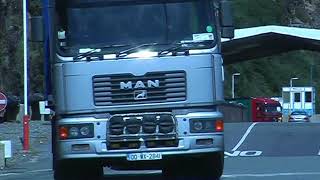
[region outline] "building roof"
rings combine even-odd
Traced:
[[[224,65],[233,64],[258,58],[270,56],[290,51],[297,50],[303,50],[320,51],[320,30],[316,29],[300,28],[295,27],[275,26],[262,26],[260,27],[255,27],[251,28],[239,29],[235,30],[235,35],[234,39],[222,39],[222,51],[224,58]]]

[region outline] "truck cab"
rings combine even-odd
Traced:
[[[226,101],[232,104],[236,104],[241,106],[244,108],[243,112],[245,119],[245,121],[250,122],[282,122],[282,108],[281,104],[277,101],[270,98],[262,97],[241,97],[243,98],[227,99]]]
[[[252,103],[252,118],[254,122],[282,122],[282,109],[281,105],[278,101],[268,98],[253,98]]]
[[[50,71],[52,83],[52,106],[55,112],[53,123],[53,146],[54,172],[55,180],[70,179],[97,179],[103,177],[103,165],[118,169],[162,169],[164,177],[181,176],[191,176],[215,179],[220,177],[223,171],[224,151],[223,116],[217,109],[217,104],[224,101],[223,92],[223,62],[221,52],[221,37],[233,38],[233,28],[230,1],[221,0],[73,0],[49,0],[45,6],[47,14],[45,31],[49,40],[50,64]]]

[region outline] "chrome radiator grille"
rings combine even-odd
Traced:
[[[142,76],[135,76],[131,74],[122,74],[102,75],[98,75],[93,77],[93,86],[94,102],[96,106],[105,106],[117,104],[130,104],[152,103],[159,102],[169,102],[182,101],[186,100],[186,75],[184,71],[171,71],[169,72],[156,72],[148,73]]]
[[[176,125],[176,121],[171,113],[143,113],[141,114],[131,114],[115,115],[111,117],[108,123],[107,128],[107,135],[108,149],[139,149],[143,145],[148,148],[167,147],[178,147],[178,142]]]
[[[139,133],[139,136],[148,135],[157,135],[161,134],[162,135],[170,135],[175,134],[176,124],[174,118],[169,114],[158,114],[160,115],[154,114],[132,115],[128,114],[130,115],[124,116],[113,116],[110,120],[108,129],[110,134],[108,136],[113,137],[111,136],[119,137],[122,135],[127,136],[131,136],[136,137]]]

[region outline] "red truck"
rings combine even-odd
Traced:
[[[239,104],[245,107],[244,113],[245,117],[248,121],[257,122],[282,122],[282,109],[281,105],[278,101],[268,98],[258,97],[256,98],[251,97],[247,98],[239,98],[226,100],[229,101],[227,102]]]

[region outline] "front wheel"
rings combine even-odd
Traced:
[[[222,152],[218,152],[216,153],[212,153],[204,155],[181,159],[177,159],[173,161],[171,161],[164,165],[163,170],[163,174],[164,178],[169,180],[176,179],[185,179],[190,178],[200,180],[216,180],[220,178],[222,176],[224,164],[224,153]]]
[[[55,161],[54,179],[57,180],[101,180],[103,176],[103,168],[100,164],[96,162],[84,161],[60,160],[56,162]]]

